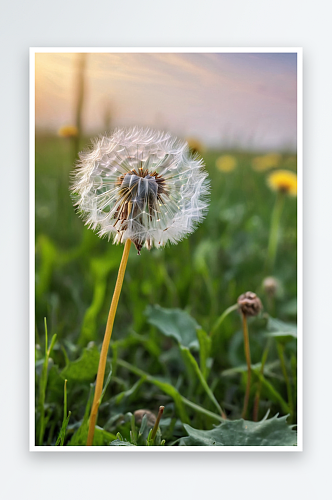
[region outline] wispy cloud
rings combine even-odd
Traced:
[[[210,143],[221,143],[225,135],[236,137],[239,142],[258,141],[257,146],[278,147],[284,143],[295,144],[296,138],[296,55],[289,54],[161,53],[112,53],[108,54],[89,54],[87,61],[87,93],[84,116],[86,130],[90,131],[102,128],[102,104],[110,100],[114,114],[114,124],[124,125],[139,124],[167,126],[177,133],[195,135]],[[36,123],[40,126],[55,128],[72,118],[75,87],[75,54],[36,54]]]

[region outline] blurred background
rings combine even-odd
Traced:
[[[111,133],[115,127],[139,125],[165,130],[187,140],[192,150],[203,157],[211,182],[211,205],[206,219],[193,234],[177,245],[158,250],[143,250],[139,257],[132,248],[114,327],[113,340],[130,339],[131,343],[118,345],[116,354],[151,373],[162,374],[175,384],[182,369],[181,360],[171,340],[162,336],[147,320],[145,312],[148,305],[182,309],[190,314],[206,332],[210,332],[219,317],[245,291],[250,290],[260,295],[264,308],[264,314],[250,323],[252,363],[260,362],[266,343],[267,315],[292,323],[296,323],[296,196],[286,196],[280,217],[276,258],[272,263],[267,257],[270,234],[277,193],[268,183],[268,176],[278,169],[296,172],[297,96],[297,55],[292,53],[102,53],[37,53],[35,57],[36,193],[36,332],[37,354],[44,337],[44,316],[51,334],[57,332],[59,343],[55,348],[57,363],[61,370],[69,359],[74,361],[92,341],[99,346],[102,340],[122,249],[103,240],[85,227],[73,208],[69,193],[70,175],[79,152],[90,144],[90,138],[101,133]],[[213,337],[213,388],[217,398],[236,416],[242,404],[243,384],[240,388],[235,369],[230,379],[216,376],[245,364],[240,316],[234,313],[226,317],[221,330]],[[88,388],[77,385],[68,404],[82,417]],[[63,380],[55,373],[50,379],[50,392],[59,403],[60,414],[63,391]],[[287,400],[286,388],[281,370],[278,366],[268,373],[276,389]],[[155,388],[139,392],[134,408],[147,407],[158,395]],[[280,410],[277,399],[262,393],[263,409]],[[128,388],[134,383],[120,373],[112,389],[116,395],[122,384]],[[296,341],[286,343],[286,356],[296,364]],[[92,370],[86,379],[93,382],[95,375]],[[276,349],[271,348],[272,357],[277,358]],[[151,345],[144,336],[154,340]]]
[[[296,54],[260,53],[210,54],[198,53],[111,53],[72,54],[68,53],[36,53],[36,128],[38,133],[55,133],[63,124],[80,125],[82,133],[93,135],[108,130],[114,126],[144,125],[168,130],[176,135],[196,137],[210,147],[237,147],[262,150],[296,150]],[[77,124],[77,103],[78,99],[83,99],[80,120]]]

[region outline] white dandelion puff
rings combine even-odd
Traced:
[[[80,159],[72,175],[71,189],[74,203],[85,222],[90,228],[97,231],[99,236],[105,236],[117,243],[130,239],[135,245],[139,253],[144,244],[147,248],[164,246],[167,242],[176,243],[196,229],[198,223],[203,219],[208,208],[209,183],[202,160],[191,154],[187,143],[172,136],[168,133],[134,127],[129,129],[118,129],[110,136],[102,136],[95,140],[89,150],[80,154]]]

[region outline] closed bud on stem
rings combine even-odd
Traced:
[[[239,307],[239,311],[245,316],[257,316],[262,309],[262,304],[259,298],[254,292],[248,291],[238,297],[237,302]]]
[[[272,276],[267,276],[263,281],[263,286],[265,293],[271,297],[275,297],[278,293],[280,290],[280,284],[278,280],[274,277]]]

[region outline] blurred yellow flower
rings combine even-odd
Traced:
[[[65,126],[61,126],[58,130],[58,135],[61,137],[76,137],[78,134],[78,130],[76,126],[72,125],[63,125]]]
[[[203,145],[198,139],[192,138],[187,138],[186,140],[188,144],[189,148],[193,153],[197,153],[201,154],[203,153],[205,149]]]
[[[252,168],[256,171],[260,172],[265,171],[278,166],[281,160],[281,155],[276,153],[272,153],[261,156],[260,156],[253,158],[252,163]]]
[[[294,172],[287,170],[276,170],[271,173],[268,177],[267,181],[269,186],[272,190],[282,192],[288,194],[292,196],[297,196],[297,176]]]
[[[237,165],[237,161],[235,157],[231,155],[223,155],[216,159],[216,166],[220,171],[225,172],[229,172],[233,171],[236,167]]]

